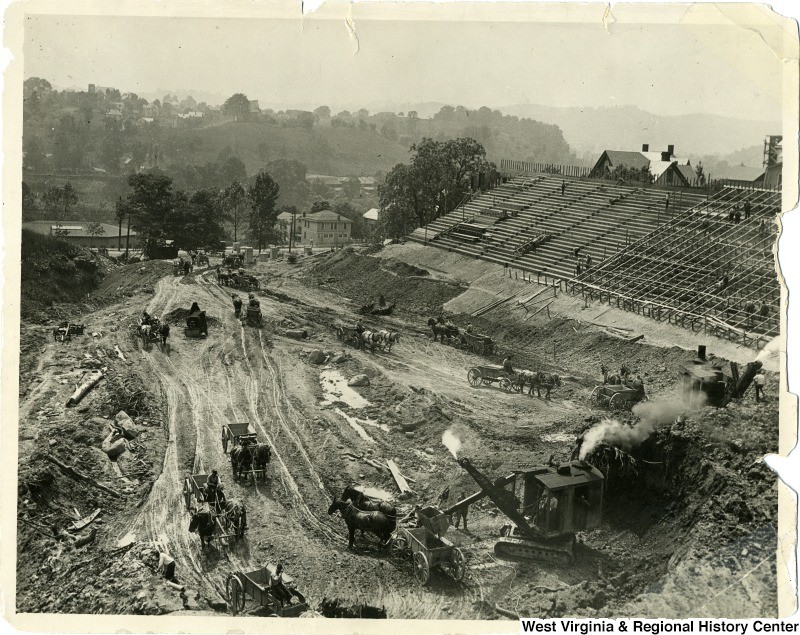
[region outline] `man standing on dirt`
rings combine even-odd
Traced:
[[[190,270],[190,265],[188,261],[184,261],[183,263],[183,267],[184,275],[188,275]]]
[[[759,403],[762,401],[765,401],[764,394],[765,376],[762,369],[754,376],[755,398],[756,402]]]
[[[503,369],[506,373],[513,374],[514,372],[511,361],[513,356],[509,355],[508,357],[504,359],[503,364]]]
[[[161,342],[162,347],[166,347],[170,333],[170,328],[166,320],[160,327],[159,331],[159,335]]]
[[[463,519],[463,528],[466,532],[467,528],[467,521],[468,505],[465,505],[456,511],[454,517],[454,526],[456,529],[459,528],[459,524]],[[464,492],[461,492],[458,497],[459,501],[463,500],[467,497]]]
[[[233,294],[232,297],[235,314],[235,317],[239,318],[241,314],[242,305],[242,301],[238,294]]]

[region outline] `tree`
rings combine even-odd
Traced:
[[[35,215],[37,209],[36,204],[36,196],[24,180],[22,183],[22,209],[23,217],[28,220]]]
[[[67,218],[72,207],[77,204],[78,200],[77,194],[71,183],[67,182],[64,186],[51,186],[45,193],[42,198],[45,205],[54,216],[55,220],[60,221]]]
[[[279,159],[266,164],[265,169],[280,186],[280,202],[284,205],[291,205],[301,208],[306,205],[310,191],[309,185],[306,180],[307,167],[302,163],[295,160]]]
[[[314,214],[323,211],[331,209],[331,203],[327,200],[318,200],[313,202],[310,210],[310,214]]]
[[[87,233],[92,237],[103,235],[105,232],[102,223],[96,222],[90,222],[87,227]]]
[[[219,177],[222,183],[230,183],[234,181],[243,181],[247,178],[246,168],[243,162],[238,157],[232,156],[225,160],[219,168]]]
[[[176,243],[185,249],[191,250],[209,244],[217,244],[224,236],[225,232],[222,222],[222,214],[217,203],[218,195],[217,191],[213,189],[201,189],[189,196],[180,191],[175,194],[175,203],[169,224],[172,231],[172,236]]]
[[[235,180],[220,193],[220,198],[225,217],[233,225],[233,237],[234,241],[238,241],[239,229],[243,226],[248,200],[247,194],[243,186],[238,180]]]
[[[256,175],[254,182],[248,189],[248,196],[250,203],[249,225],[250,237],[255,241],[260,253],[262,249],[275,235],[275,229],[277,217],[276,204],[280,190],[279,186],[268,173],[263,171]]]
[[[394,236],[400,236],[455,208],[470,190],[473,176],[494,169],[494,165],[485,160],[485,148],[474,139],[464,138],[442,141],[426,139],[411,147],[412,158],[409,164],[399,164],[388,173],[378,189],[380,204],[383,210],[387,233]]]
[[[331,110],[328,106],[322,105],[324,106],[320,106],[313,111],[316,116],[320,118],[329,118],[331,114]]]
[[[352,200],[358,197],[361,190],[361,182],[359,178],[355,176],[347,177],[342,184],[342,191],[349,200]]]
[[[241,93],[236,93],[227,99],[224,103],[222,109],[227,114],[233,116],[235,121],[244,121],[248,119],[250,114],[250,105],[248,97]]]
[[[333,194],[332,188],[327,185],[324,180],[320,178],[317,178],[312,180],[310,187],[311,194],[319,198],[327,198]]]
[[[129,216],[131,226],[139,235],[141,244],[146,254],[153,247],[172,237],[173,229],[173,212],[175,205],[175,194],[172,187],[172,180],[164,175],[152,173],[137,173],[129,176],[128,183],[132,190],[124,200],[120,202],[118,209],[118,217]]]

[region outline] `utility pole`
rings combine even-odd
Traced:
[[[293,237],[295,224],[295,220],[296,210],[292,210],[292,218],[290,230],[289,241],[289,253],[293,252],[292,251],[293,241]]]

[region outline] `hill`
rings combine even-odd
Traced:
[[[674,144],[679,156],[696,156],[731,153],[760,142],[765,135],[781,133],[781,122],[745,120],[709,114],[696,114],[669,116],[650,113],[633,106],[595,108],[573,107],[560,108],[529,104],[519,104],[499,108],[503,113],[530,118],[560,126],[567,142],[576,150],[592,157],[607,149],[639,149],[643,143],[649,143],[651,149],[666,149],[667,144]]]

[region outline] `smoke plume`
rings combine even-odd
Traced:
[[[691,407],[675,396],[657,398],[651,401],[641,402],[633,406],[632,412],[641,419],[636,425],[630,426],[613,419],[605,419],[585,433],[579,454],[581,461],[590,454],[602,443],[618,448],[628,453],[648,438],[659,426],[670,423],[689,410],[698,410],[705,405],[705,399]]]
[[[443,434],[442,438],[442,442],[447,448],[454,457],[454,458],[458,459],[458,453],[460,450],[462,445],[461,442],[449,428]]]

